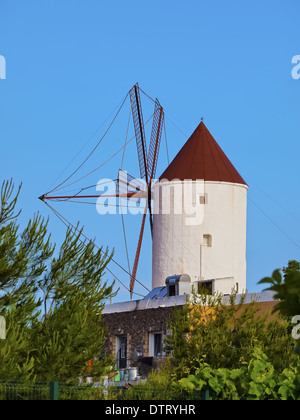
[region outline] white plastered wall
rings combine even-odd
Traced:
[[[164,286],[166,277],[176,274],[186,274],[190,275],[192,282],[210,280],[215,280],[213,290],[228,294],[235,288],[237,283],[239,293],[246,290],[246,233],[247,185],[220,182],[204,181],[193,181],[193,183],[198,182],[198,196],[193,197],[193,201],[190,208],[185,200],[181,214],[174,214],[174,196],[175,198],[175,212],[180,213],[180,194],[173,193],[173,188],[170,189],[170,214],[161,214],[162,210],[161,204],[162,196],[166,196],[165,191],[160,196],[160,206],[156,208],[153,221],[153,248],[152,287]],[[199,203],[199,194],[205,197],[205,204],[200,205],[203,212],[203,221],[188,226],[187,221],[194,208],[195,202]],[[211,235],[211,246],[203,245],[203,235]],[[179,181],[173,181],[166,184],[178,187]],[[157,192],[158,188],[154,187],[154,197],[157,206]],[[160,189],[164,191],[164,187]]]

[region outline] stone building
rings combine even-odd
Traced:
[[[103,320],[109,331],[106,339],[105,352],[116,356],[116,368],[121,374],[121,380],[133,382],[136,380],[145,379],[152,369],[158,369],[165,363],[167,356],[165,345],[166,338],[170,333],[169,328],[169,322],[174,312],[175,308],[182,309],[190,297],[189,293],[173,296],[168,296],[168,287],[153,289],[150,296],[138,301],[132,301],[107,305],[103,312]],[[248,294],[245,301],[245,306],[255,299],[259,308],[259,312],[266,312],[272,310],[276,303],[271,292],[260,292],[262,293]],[[157,297],[161,290],[165,296],[163,297]],[[236,295],[237,303],[242,295]],[[229,297],[224,296],[224,304]]]
[[[138,301],[132,301],[107,305],[103,312],[104,323],[108,327],[109,333],[107,337],[105,349],[106,353],[115,355],[118,369],[137,368],[134,373],[139,377],[145,378],[153,368],[159,368],[165,361],[167,355],[165,351],[165,338],[169,334],[168,327],[169,321],[176,307],[181,309],[186,302],[186,295],[177,296],[152,299],[145,299]]]

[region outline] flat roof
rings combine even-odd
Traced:
[[[124,312],[128,312],[140,310],[155,309],[159,308],[181,306],[185,305],[190,295],[178,295],[180,296],[162,297],[164,298],[145,299],[132,301],[122,302],[110,304],[105,305],[104,309],[101,314],[108,314]],[[247,294],[244,303],[246,304],[250,303],[254,300],[261,302],[269,302],[274,301],[274,292],[268,291],[262,291],[264,292],[252,293]],[[239,303],[243,294],[236,295],[236,300],[237,304]],[[229,303],[229,296],[224,295],[223,299],[224,303]]]

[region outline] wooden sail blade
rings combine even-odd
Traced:
[[[139,88],[137,83],[129,92],[130,96],[132,111],[133,120],[136,140],[138,156],[140,170],[140,174],[141,178],[145,178],[148,185],[147,160],[147,150],[145,133],[144,126]]]
[[[153,120],[149,150],[147,158],[148,182],[148,199],[149,217],[151,233],[153,237],[153,221],[151,203],[151,188],[152,180],[155,176],[158,158],[160,146],[164,116],[163,108],[161,106],[157,98],[156,100]]]
[[[148,175],[149,183],[150,185],[152,180],[155,176],[160,146],[161,141],[162,131],[164,120],[164,114],[163,109],[159,102],[156,98],[155,107],[152,128],[151,136],[147,161]]]

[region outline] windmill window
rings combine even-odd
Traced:
[[[203,235],[203,244],[204,246],[211,247],[212,245],[212,236],[208,234],[204,234],[206,235]]]
[[[199,203],[202,205],[207,204],[207,196],[206,194],[204,195],[200,195],[199,198]]]

